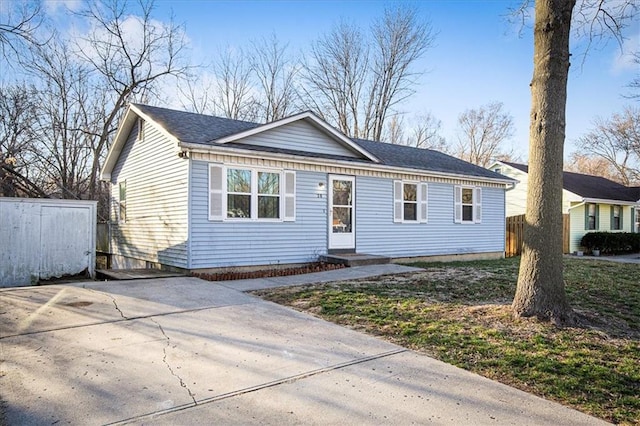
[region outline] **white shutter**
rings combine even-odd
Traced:
[[[396,180],[393,182],[394,188],[393,192],[394,206],[394,211],[393,222],[403,222],[403,185],[402,181]]]
[[[419,183],[419,196],[418,203],[419,221],[422,223],[428,223],[428,187],[427,183]]]
[[[224,168],[222,165],[214,164],[209,164],[209,220],[223,220],[225,216],[226,202],[224,195]]]
[[[455,186],[454,189],[454,223],[462,223],[462,186]]]
[[[481,223],[482,219],[482,190],[479,186],[475,188],[474,199],[474,222],[477,223]]]
[[[284,196],[283,194],[284,202],[283,201],[284,208],[283,221],[296,221],[296,178],[295,171],[285,171],[284,174]]]

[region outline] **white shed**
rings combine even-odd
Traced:
[[[0,197],[0,287],[10,287],[34,284],[41,280],[87,272],[92,278],[95,274],[96,201],[47,199],[9,198]]]

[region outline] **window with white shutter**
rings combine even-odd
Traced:
[[[454,223],[462,223],[462,186],[454,186]]]
[[[393,216],[394,222],[403,222],[403,185],[402,181],[397,180],[393,182],[394,188],[393,194],[394,200]]]
[[[226,206],[224,201],[223,186],[224,166],[210,163],[209,168],[209,220],[223,220],[225,216]]]
[[[209,164],[209,220],[260,221],[295,221],[296,215],[296,180],[294,171],[286,171],[255,169],[215,164]]]
[[[399,222],[416,223],[414,222],[426,223],[428,218],[427,207],[428,196],[426,183],[408,182],[398,180],[393,181],[393,218],[394,222]]]
[[[473,201],[474,205],[474,219],[475,223],[481,223],[482,221],[482,189],[478,187],[476,187]]]
[[[296,221],[296,176],[295,171],[284,171],[284,210],[283,221]]]
[[[482,219],[482,189],[478,187],[454,186],[454,223],[481,223]]]
[[[428,186],[425,182],[420,184],[419,199],[419,205],[420,223],[428,223]]]

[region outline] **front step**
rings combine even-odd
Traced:
[[[391,258],[384,256],[366,254],[352,253],[344,253],[342,254],[330,254],[321,256],[319,261],[335,264],[341,264],[349,267],[382,264],[390,264]]]

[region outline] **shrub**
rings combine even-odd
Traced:
[[[592,232],[584,235],[581,240],[581,246],[583,246],[590,252],[598,248],[603,253],[611,254],[628,253],[636,252],[640,251],[640,234],[636,233],[620,232],[616,233],[606,232]]]

